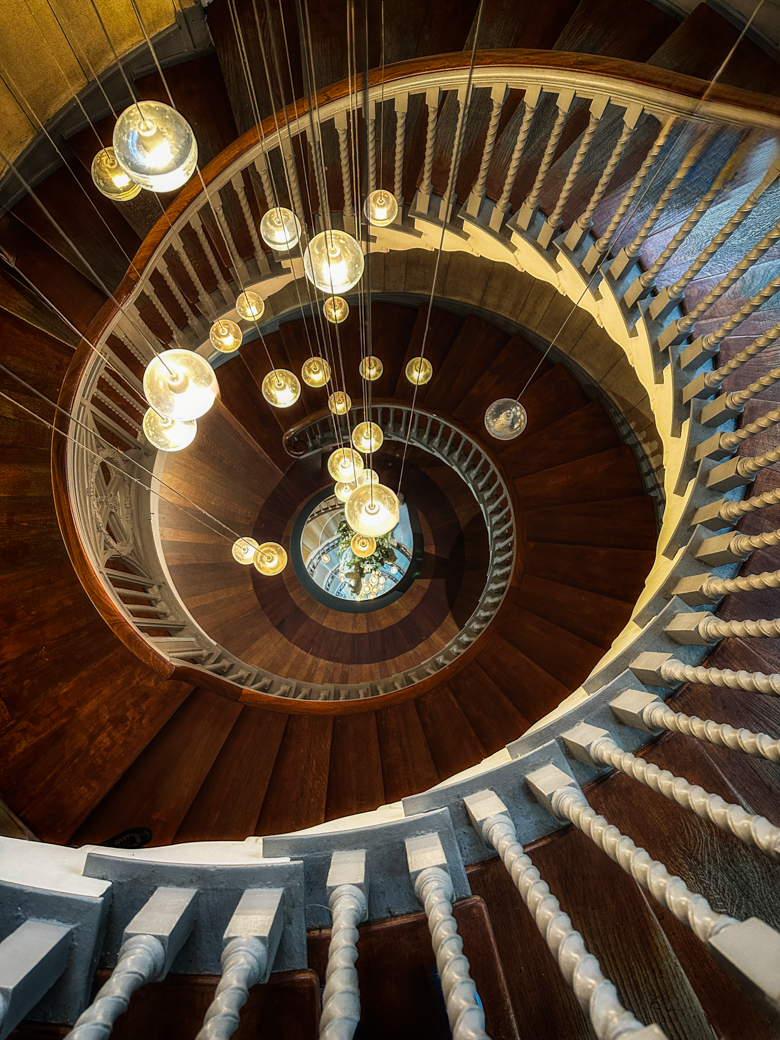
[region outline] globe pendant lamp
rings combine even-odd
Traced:
[[[352,401],[348,394],[341,391],[336,391],[328,397],[328,406],[332,414],[343,415],[348,413],[352,406]]]
[[[209,336],[211,342],[215,349],[223,353],[231,353],[238,349],[242,343],[243,335],[242,331],[238,324],[228,319],[218,319],[211,327]]]
[[[357,477],[357,486],[361,487],[370,483],[375,485],[379,483],[379,478],[377,472],[367,466]]]
[[[323,314],[330,323],[339,324],[345,321],[349,314],[349,305],[346,300],[339,296],[332,296],[325,300],[323,307]]]
[[[383,372],[383,363],[377,356],[369,355],[360,362],[359,370],[361,377],[368,381],[374,381],[380,378]]]
[[[181,420],[171,419],[158,414],[153,408],[149,408],[145,413],[142,424],[144,433],[150,444],[159,450],[169,452],[182,450],[191,444],[197,432],[197,422],[193,420]]]
[[[196,167],[198,155],[197,141],[190,125],[174,108],[156,101],[140,101],[131,105],[120,115],[114,128],[113,145],[116,160],[125,172],[140,186],[156,192],[168,192],[178,189],[188,181]]]
[[[327,384],[331,375],[331,371],[329,363],[323,357],[317,356],[308,359],[302,366],[302,377],[304,382],[308,385],[314,387],[321,387]]]
[[[364,470],[364,461],[358,452],[347,446],[336,450],[329,456],[327,465],[330,476],[337,482],[350,482],[356,480]]]
[[[264,398],[272,406],[278,408],[286,408],[291,406],[299,399],[301,391],[300,382],[293,372],[283,369],[274,369],[266,375],[262,382],[261,389]]]
[[[280,544],[273,542],[265,542],[260,545],[255,552],[252,562],[257,570],[264,575],[271,576],[279,574],[286,567],[288,558],[285,550]]]
[[[232,554],[235,561],[243,565],[250,565],[254,562],[255,552],[260,546],[253,538],[247,537],[236,539],[232,547]]]
[[[364,454],[370,454],[379,450],[383,442],[383,434],[381,428],[376,424],[372,422],[361,422],[355,426],[352,435],[352,442],[356,450],[360,451]]]
[[[527,424],[527,413],[525,409],[517,400],[509,398],[495,400],[486,410],[484,420],[485,426],[490,435],[499,440],[513,440],[523,432]]]
[[[167,418],[188,420],[200,418],[212,407],[218,391],[216,376],[208,361],[192,351],[176,348],[164,351],[153,359],[146,368],[143,380],[144,394],[149,405],[159,414]]]
[[[379,189],[370,193],[365,200],[364,209],[365,216],[371,225],[383,227],[387,226],[393,222],[398,212],[398,205],[395,197],[384,189]]]
[[[236,310],[241,318],[248,321],[256,321],[263,315],[265,308],[265,303],[262,297],[257,293],[251,290],[247,290],[240,293],[236,300]]]
[[[301,232],[301,224],[296,215],[289,209],[282,207],[275,207],[267,210],[260,223],[260,233],[263,240],[270,248],[277,250],[289,250],[299,243]]]
[[[433,368],[429,360],[423,357],[414,357],[407,365],[405,370],[406,378],[413,384],[422,385],[429,382],[433,373]]]
[[[304,253],[304,268],[307,278],[320,290],[331,295],[338,295],[354,287],[362,276],[364,265],[363,251],[357,241],[345,232],[337,230],[327,230],[313,237]]]
[[[345,517],[348,524],[356,533],[376,538],[393,530],[399,521],[399,505],[397,497],[390,488],[380,483],[357,488],[350,497],[345,506]]]
[[[141,185],[134,181],[124,169],[118,164],[113,147],[105,147],[95,155],[91,167],[91,174],[93,182],[100,192],[109,199],[118,202],[128,201],[136,197],[141,191]]]
[[[373,554],[376,548],[376,542],[375,538],[359,534],[355,534],[351,540],[350,545],[352,551],[355,556],[359,558],[368,558]]]
[[[334,490],[334,495],[340,502],[345,503],[356,488],[356,484],[354,481],[344,482],[341,481],[336,483]]]

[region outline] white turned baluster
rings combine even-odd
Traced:
[[[780,696],[780,674],[754,672],[689,665],[674,658],[669,654],[644,652],[631,664],[631,669],[640,681],[650,686],[671,687],[687,682],[759,694]]]
[[[189,301],[183,293],[173,277],[167,263],[162,256],[157,264],[157,268],[160,272],[170,290],[187,318],[189,323],[199,330],[203,327],[202,317],[196,309]]]
[[[707,612],[697,612],[690,614],[679,614],[667,624],[665,631],[673,640],[683,645],[697,645],[702,646],[713,645],[721,639],[731,637],[748,638],[777,638],[780,634],[780,619],[766,619],[739,621],[724,621]]]
[[[198,301],[204,312],[209,316],[214,316],[214,308],[207,291],[205,287],[200,279],[194,266],[185,250],[181,237],[176,233],[173,238],[173,243],[175,251],[192,282],[198,294]]]
[[[376,189],[377,179],[376,131],[376,101],[369,101],[367,107],[366,130],[366,136],[368,156],[368,194]]]
[[[169,343],[171,339],[179,346],[180,330],[157,295],[150,277],[146,282],[144,292],[149,301],[167,326],[170,332]]]
[[[732,450],[736,449],[740,443],[780,422],[780,407],[766,413],[738,430],[721,434],[719,439],[721,448]]]
[[[702,373],[684,389],[683,400],[686,403],[696,397],[711,396],[712,392],[718,389],[727,378],[780,337],[780,323],[778,323],[755,340],[726,363],[714,370]],[[758,393],[774,384],[780,376],[780,369],[774,369],[762,376],[745,390],[729,394],[728,398],[731,403],[728,407],[730,414],[736,414],[742,411],[745,403]],[[706,411],[720,415],[720,408],[709,407],[702,416],[702,421],[710,424]]]
[[[780,381],[780,367],[771,370],[743,390],[724,394],[708,405],[703,409],[700,420],[705,425],[720,425],[728,419],[732,418],[742,413],[748,401]]]
[[[345,219],[349,219],[352,227],[354,227],[354,210],[351,167],[349,159],[348,112],[344,110],[336,114],[334,122],[338,137],[340,161],[344,202],[343,211]]]
[[[298,174],[297,165],[292,142],[287,138],[283,138],[281,144],[281,150],[286,170],[286,175],[293,208],[302,225],[306,224]]]
[[[456,182],[464,140],[464,135],[463,131],[471,101],[465,97],[465,91],[461,89],[457,92],[458,115],[448,178],[448,184],[440,204],[439,213],[439,219],[445,222],[450,218],[452,211],[452,206],[456,196]]]
[[[234,268],[240,284],[246,284],[249,278],[245,263],[239,252],[228,221],[224,213],[224,202],[218,190],[209,195],[210,203],[217,219],[218,226],[223,236],[226,246],[230,265]]]
[[[231,179],[231,183],[237,195],[246,226],[252,243],[255,260],[266,273],[270,270],[265,253],[262,246],[250,205],[242,173],[238,172]]]
[[[205,255],[210,268],[215,277],[219,289],[227,303],[233,303],[233,296],[223,275],[222,270],[204,230],[200,216],[197,212],[190,218],[190,223],[194,230]]]
[[[704,336],[699,337],[685,350],[680,359],[680,367],[689,367],[695,364],[700,364],[709,356],[717,352],[721,344],[733,331],[738,326],[780,290],[780,274],[778,274],[715,331]]]
[[[360,1014],[360,1002],[357,971],[355,966],[358,956],[358,924],[368,918],[368,885],[365,850],[333,853],[327,883],[328,901],[333,917],[319,1034],[321,1040],[351,1040],[359,1022]]]
[[[491,92],[491,110],[480,167],[476,181],[466,204],[466,212],[472,216],[478,215],[482,200],[485,196],[488,173],[491,160],[497,137],[498,128],[503,107],[510,90],[506,85],[495,85]]]
[[[399,206],[399,212],[403,204],[403,171],[405,147],[405,130],[408,105],[408,94],[398,95],[394,100],[396,120],[396,134],[394,164],[394,195]]]
[[[265,153],[261,152],[255,157],[254,164],[260,178],[266,205],[268,209],[274,208],[277,204],[275,200],[272,183],[269,172],[269,161]]]
[[[421,213],[427,213],[432,191],[432,177],[435,149],[438,109],[441,93],[439,88],[433,88],[426,92],[427,121],[425,151],[422,180],[415,201],[415,209]]]
[[[533,118],[537,110],[541,94],[541,86],[532,86],[525,90],[523,117],[514,146],[501,195],[491,217],[490,225],[493,230],[499,230],[510,205],[511,195],[530,131]]]
[[[758,456],[741,456],[721,464],[710,472],[707,481],[707,487],[714,490],[723,491],[751,483],[758,472],[780,462],[780,447]]]
[[[780,488],[776,488],[745,500],[734,502],[728,501],[722,503],[719,512],[721,517],[727,521],[735,521],[753,511],[780,503]]]
[[[574,90],[565,90],[558,94],[557,103],[557,115],[540,164],[534,183],[528,196],[522,205],[516,218],[516,222],[519,229],[527,231],[536,212],[543,184],[552,162],[570,109],[574,99]]]
[[[747,575],[730,579],[710,577],[705,580],[702,585],[702,594],[705,598],[702,602],[712,602],[714,598],[741,591],[761,591],[780,587],[780,570]]]

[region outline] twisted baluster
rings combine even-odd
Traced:
[[[287,148],[283,148],[282,150],[287,171],[287,181],[290,193],[292,197],[293,207],[301,223],[305,223],[305,217],[302,200],[295,156],[292,149],[292,143],[290,142]]]
[[[712,599],[732,593],[743,591],[755,591],[780,588],[780,570],[772,572],[766,572],[742,576],[730,579],[709,577],[703,582],[701,588],[702,594]]]
[[[598,1040],[619,1040],[645,1027],[621,1005],[614,984],[604,976],[597,958],[587,951],[581,934],[574,928],[568,915],[562,911],[557,898],[553,895],[519,842],[514,824],[506,815],[490,817],[482,823],[482,835],[487,844],[495,848],[534,919],[537,926],[583,1010],[589,1017]]]
[[[254,256],[259,259],[265,255],[257,231],[254,218],[248,199],[242,174],[239,173],[230,180],[237,195],[244,220],[252,242]]]
[[[503,108],[505,94],[498,97],[493,96],[491,102],[492,106],[479,172],[472,193],[476,197],[480,199],[484,198],[489,167],[495,145],[501,113]]]
[[[218,262],[203,228],[199,215],[195,215],[190,222],[195,231],[197,237],[221,292],[225,293],[229,293],[229,289],[222,273],[222,270]]]
[[[780,545],[780,528],[772,531],[764,532],[751,536],[739,534],[734,534],[728,548],[736,555],[746,558],[755,550],[772,547]]]
[[[763,733],[758,733],[742,728],[737,729],[725,723],[721,723],[675,712],[662,702],[658,704],[650,704],[642,712],[643,721],[651,728],[662,728],[714,744],[780,763],[780,740]]]
[[[741,456],[737,459],[736,466],[736,472],[743,477],[750,477],[757,473],[761,470],[775,464],[780,461],[780,447],[778,447],[758,456]],[[777,544],[773,542],[768,544]]]
[[[735,521],[753,511],[780,503],[780,488],[774,488],[760,495],[739,501],[725,501],[720,508],[720,516],[726,521]]]
[[[366,897],[357,886],[345,884],[337,887],[331,894],[329,901],[333,916],[331,939],[328,952],[328,961],[323,998],[323,1008],[319,1031],[320,1038],[331,1040],[351,1040],[357,1027],[360,1016],[360,1005],[357,970],[354,965],[357,959],[358,925],[366,916]]]
[[[617,166],[620,161],[634,130],[635,123],[624,121],[622,131],[615,145],[608,161],[595,188],[587,207],[577,219],[576,224],[584,231],[589,230],[592,225],[592,219],[596,209],[606,191]]]
[[[71,1040],[106,1040],[111,1034],[116,1019],[126,1011],[132,995],[138,988],[160,976],[164,968],[165,956],[163,946],[157,938],[147,935],[136,935],[125,941],[120,948],[117,964],[108,980],[101,988],[90,1006],[81,1014],[67,1037]]]
[[[238,1028],[241,1009],[247,1001],[249,988],[257,983],[264,973],[267,963],[267,951],[264,943],[256,937],[238,937],[231,940],[224,949],[221,960],[222,975],[213,999],[205,1017],[203,1026],[197,1035],[196,1040],[228,1040]]]
[[[394,171],[394,196],[399,203],[402,197],[403,173],[405,135],[406,109],[399,110],[396,106],[396,137]]]
[[[183,243],[179,235],[175,235],[173,240],[175,251],[192,282],[198,295],[199,301],[203,302],[204,310],[208,313],[213,312],[213,307],[209,299],[208,292],[199,277],[196,270],[184,248]]]
[[[195,319],[196,321],[200,318],[200,314],[194,309],[192,305],[182,292],[173,277],[165,260],[161,258],[158,264],[158,268],[166,284],[184,313],[190,320]]]
[[[601,120],[601,112],[590,112],[588,126],[582,137],[552,214],[548,217],[547,222],[554,229],[560,226],[564,209],[586,157],[592,141]]]
[[[348,132],[345,114],[345,121],[343,126],[336,124],[338,139],[344,201],[344,215],[350,217],[354,216],[354,209],[348,146]]]
[[[713,616],[707,616],[699,623],[698,628],[700,635],[710,643],[714,643],[723,638],[734,637],[743,638],[747,637],[764,638],[775,638],[780,636],[780,618],[738,621],[724,621]]]
[[[501,195],[496,205],[496,211],[503,216],[509,208],[511,194],[522,158],[534,115],[537,109],[538,99],[538,94],[533,102],[525,101],[523,119],[515,143]]]
[[[424,907],[429,925],[434,953],[440,978],[453,1040],[490,1040],[485,1029],[484,1013],[477,1001],[476,987],[469,973],[469,962],[462,951],[463,945],[452,910],[453,885],[449,874],[440,867],[425,867],[416,878],[415,893]]]
[[[278,204],[275,198],[275,194],[269,172],[267,156],[263,151],[255,158],[255,167],[259,175],[267,209],[273,208]]]
[[[774,674],[688,665],[675,659],[670,659],[662,664],[660,671],[662,679],[668,682],[682,683],[687,682],[755,693],[780,696],[780,674]]]
[[[168,343],[172,339],[176,341],[179,334],[179,328],[158,297],[150,278],[144,289],[144,292],[147,298],[168,327],[170,334]]]
[[[459,110],[455,134],[454,144],[448,179],[447,187],[442,202],[440,214],[443,221],[448,222],[450,215],[451,207],[456,191],[456,182],[464,140],[463,127],[468,114],[470,102],[459,97],[458,102]]]
[[[776,275],[770,282],[748,301],[733,315],[722,324],[717,330],[702,337],[701,342],[702,347],[712,353],[734,329],[758,309],[780,289],[780,275]]]
[[[243,265],[243,260],[237,246],[229,223],[224,214],[223,202],[218,190],[210,198],[212,209],[215,214],[227,249],[229,261],[229,265],[237,268]]]
[[[780,408],[774,409],[738,430],[721,434],[719,443],[721,448],[726,449],[736,448],[740,443],[780,422]]]
[[[569,109],[559,105],[556,118],[532,188],[524,203],[524,208],[530,213],[534,212],[538,204],[544,180],[551,165],[561,136]]]
[[[376,107],[372,106],[373,115],[367,121],[368,176],[368,192],[370,193],[376,189],[376,173],[377,169],[376,152]]]
[[[704,896],[691,891],[681,878],[670,874],[663,864],[651,858],[649,854],[593,810],[582,792],[571,787],[558,789],[552,796],[552,809],[556,815],[570,820],[627,873],[631,876],[682,923],[688,926],[700,940],[706,943],[725,928],[736,923],[735,919],[714,910]]]
[[[420,190],[421,194],[430,195],[432,190],[432,176],[437,125],[438,104],[434,105],[428,104],[425,152],[423,174]]]
[[[726,408],[731,412],[742,412],[747,402],[757,395],[780,381],[780,367],[776,367],[742,390],[726,394],[724,403]],[[780,336],[780,326],[778,326],[778,333]],[[708,373],[704,376],[706,381],[706,376],[714,373]]]

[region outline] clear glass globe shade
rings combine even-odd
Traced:
[[[210,328],[210,340],[215,349],[224,353],[231,353],[238,349],[242,343],[243,335],[242,331],[238,324],[228,319],[218,319]]]
[[[148,403],[157,413],[167,418],[188,420],[200,418],[212,407],[218,390],[216,376],[208,361],[192,351],[176,348],[163,352],[151,361],[145,371],[143,381],[144,394]]]
[[[376,539],[367,535],[355,534],[351,540],[350,545],[352,551],[354,555],[360,558],[368,558],[373,554],[376,548]]]
[[[334,490],[335,497],[342,503],[346,502],[356,488],[356,484],[352,481],[348,482],[340,482],[342,481],[336,483]]]
[[[265,309],[265,303],[262,297],[257,293],[251,290],[247,290],[240,293],[236,300],[236,310],[241,318],[248,321],[256,321],[261,317]]]
[[[261,219],[260,226],[260,233],[263,240],[270,248],[277,250],[290,250],[299,242],[301,234],[301,224],[296,215],[289,209],[282,207],[275,207],[268,210]]]
[[[128,201],[136,197],[141,192],[141,185],[135,182],[125,170],[117,162],[113,147],[106,147],[96,154],[91,165],[91,174],[94,184],[102,194],[112,200],[117,202]]]
[[[150,444],[159,450],[168,452],[181,450],[191,444],[197,432],[197,422],[193,420],[181,420],[171,419],[158,414],[153,408],[149,408],[146,412],[143,419],[143,431]]]
[[[253,538],[247,537],[236,539],[232,547],[232,554],[235,561],[243,565],[250,565],[254,562],[255,552],[260,546]]]
[[[485,426],[490,435],[499,440],[512,440],[519,436],[527,426],[527,414],[525,408],[514,399],[504,398],[493,402],[486,410],[484,420]]]
[[[364,204],[364,215],[372,226],[387,226],[392,223],[398,213],[398,205],[394,195],[383,189],[379,189],[370,193],[367,197]]]
[[[374,381],[380,378],[383,372],[383,363],[377,356],[370,355],[361,360],[359,368],[360,374],[366,381]]]
[[[330,379],[331,373],[330,365],[324,358],[317,356],[308,359],[302,366],[302,377],[304,382],[308,385],[314,387],[321,387],[327,384]]]
[[[285,550],[280,544],[273,542],[265,542],[260,545],[255,552],[252,563],[260,573],[270,576],[279,574],[286,567],[288,558]]]
[[[352,406],[352,401],[348,394],[341,391],[337,391],[328,397],[328,407],[332,413],[340,415],[347,414]]]
[[[357,533],[376,538],[393,530],[399,521],[399,505],[397,497],[390,488],[380,483],[373,485],[366,485],[357,489],[350,497],[345,507],[345,517],[349,526]]]
[[[376,424],[372,422],[361,422],[355,426],[352,435],[352,443],[357,450],[365,454],[369,454],[378,451],[383,442],[383,433],[380,427]]]
[[[376,485],[379,481],[378,473],[367,466],[357,477],[357,486],[360,487],[370,483]]]
[[[433,373],[433,368],[429,360],[423,357],[415,357],[410,360],[405,369],[406,378],[413,384],[422,385],[430,381]]]
[[[293,372],[283,369],[275,369],[268,373],[263,380],[261,387],[263,396],[270,405],[277,408],[286,408],[291,406],[299,399],[301,391],[300,382]]]
[[[346,300],[339,296],[332,296],[325,300],[323,307],[323,313],[328,321],[334,324],[339,324],[346,320],[349,314],[349,305]]]
[[[328,471],[331,477],[337,482],[348,482],[355,481],[362,473],[365,467],[363,459],[358,452],[349,447],[344,447],[332,452],[328,459]]]
[[[129,106],[119,117],[114,129],[113,144],[116,160],[129,176],[142,187],[157,192],[175,191],[188,181],[196,167],[198,155],[197,141],[190,125],[174,108],[156,101],[140,101]]]
[[[337,230],[328,230],[316,235],[307,246],[304,256],[304,268],[307,278],[320,290],[331,295],[338,295],[354,287],[361,278],[364,267],[364,259],[362,249],[356,240],[345,232]]]

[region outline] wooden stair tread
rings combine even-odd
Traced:
[[[516,479],[513,483],[519,499],[533,508],[548,508],[575,503],[605,501],[642,494],[641,482],[631,450],[627,445],[620,445],[588,457],[559,465],[538,473]]]
[[[602,649],[581,636],[575,634],[521,606],[514,605],[507,621],[502,625],[500,631],[503,638],[572,690],[580,684],[603,655]]]
[[[425,356],[432,364],[435,378],[438,374],[464,323],[463,317],[452,312],[434,306],[431,311],[430,322],[425,343]],[[400,371],[396,382],[394,397],[400,400],[411,401],[414,391],[414,387],[405,376],[406,366],[412,358],[419,356],[422,349],[426,325],[428,321],[428,304],[421,304],[417,312],[416,320],[404,355],[401,362]],[[423,385],[418,392],[418,402],[426,389]]]
[[[274,768],[256,825],[256,834],[274,834],[313,826],[325,820],[333,716],[290,715],[285,729]]]
[[[386,801],[384,790],[377,723],[375,711],[334,717],[325,819],[330,820],[374,809]]]
[[[535,576],[587,590],[617,599],[633,605],[636,601],[654,561],[655,553],[652,548],[641,549],[621,548],[585,545],[565,545],[552,542],[538,542],[528,541],[523,576]]]
[[[447,684],[443,684],[416,699],[416,707],[439,778],[443,780],[481,761],[485,755],[485,750],[458,701]]]
[[[665,10],[646,0],[585,0],[580,0],[554,45],[554,49],[579,53],[596,54],[640,62],[647,61],[677,27],[679,20]]]
[[[385,801],[391,802],[426,789],[438,783],[439,777],[429,749],[423,728],[413,700],[408,700],[381,710],[376,713],[377,728],[380,750]]]
[[[589,590],[578,588],[525,573],[520,588],[520,593],[529,610],[538,616],[552,622],[597,646],[608,649],[612,642],[612,633],[621,631],[631,616],[632,604]]]
[[[570,691],[566,684],[520,650],[502,634],[497,634],[491,638],[487,647],[477,655],[476,661],[490,678],[501,690],[529,723],[535,722],[563,700]]]
[[[437,377],[435,372],[426,392],[419,395],[425,404],[434,409],[444,407],[451,411],[463,399],[475,380],[500,352],[509,338],[507,334],[470,314],[464,322],[442,365]]]
[[[654,549],[656,540],[655,521],[652,506],[644,496],[637,494],[627,498],[598,501],[568,502],[564,511],[557,506],[531,506],[523,511],[527,540],[536,542],[631,549]]]
[[[543,426],[537,419],[533,429],[528,431],[502,451],[502,461],[515,478],[548,469],[607,450],[620,444],[620,439],[599,401],[590,401],[577,410]]]
[[[484,670],[477,659],[469,663],[467,667],[448,678],[447,684],[483,747],[486,755],[490,755],[521,735],[528,727],[530,723],[501,689],[493,681]]]

